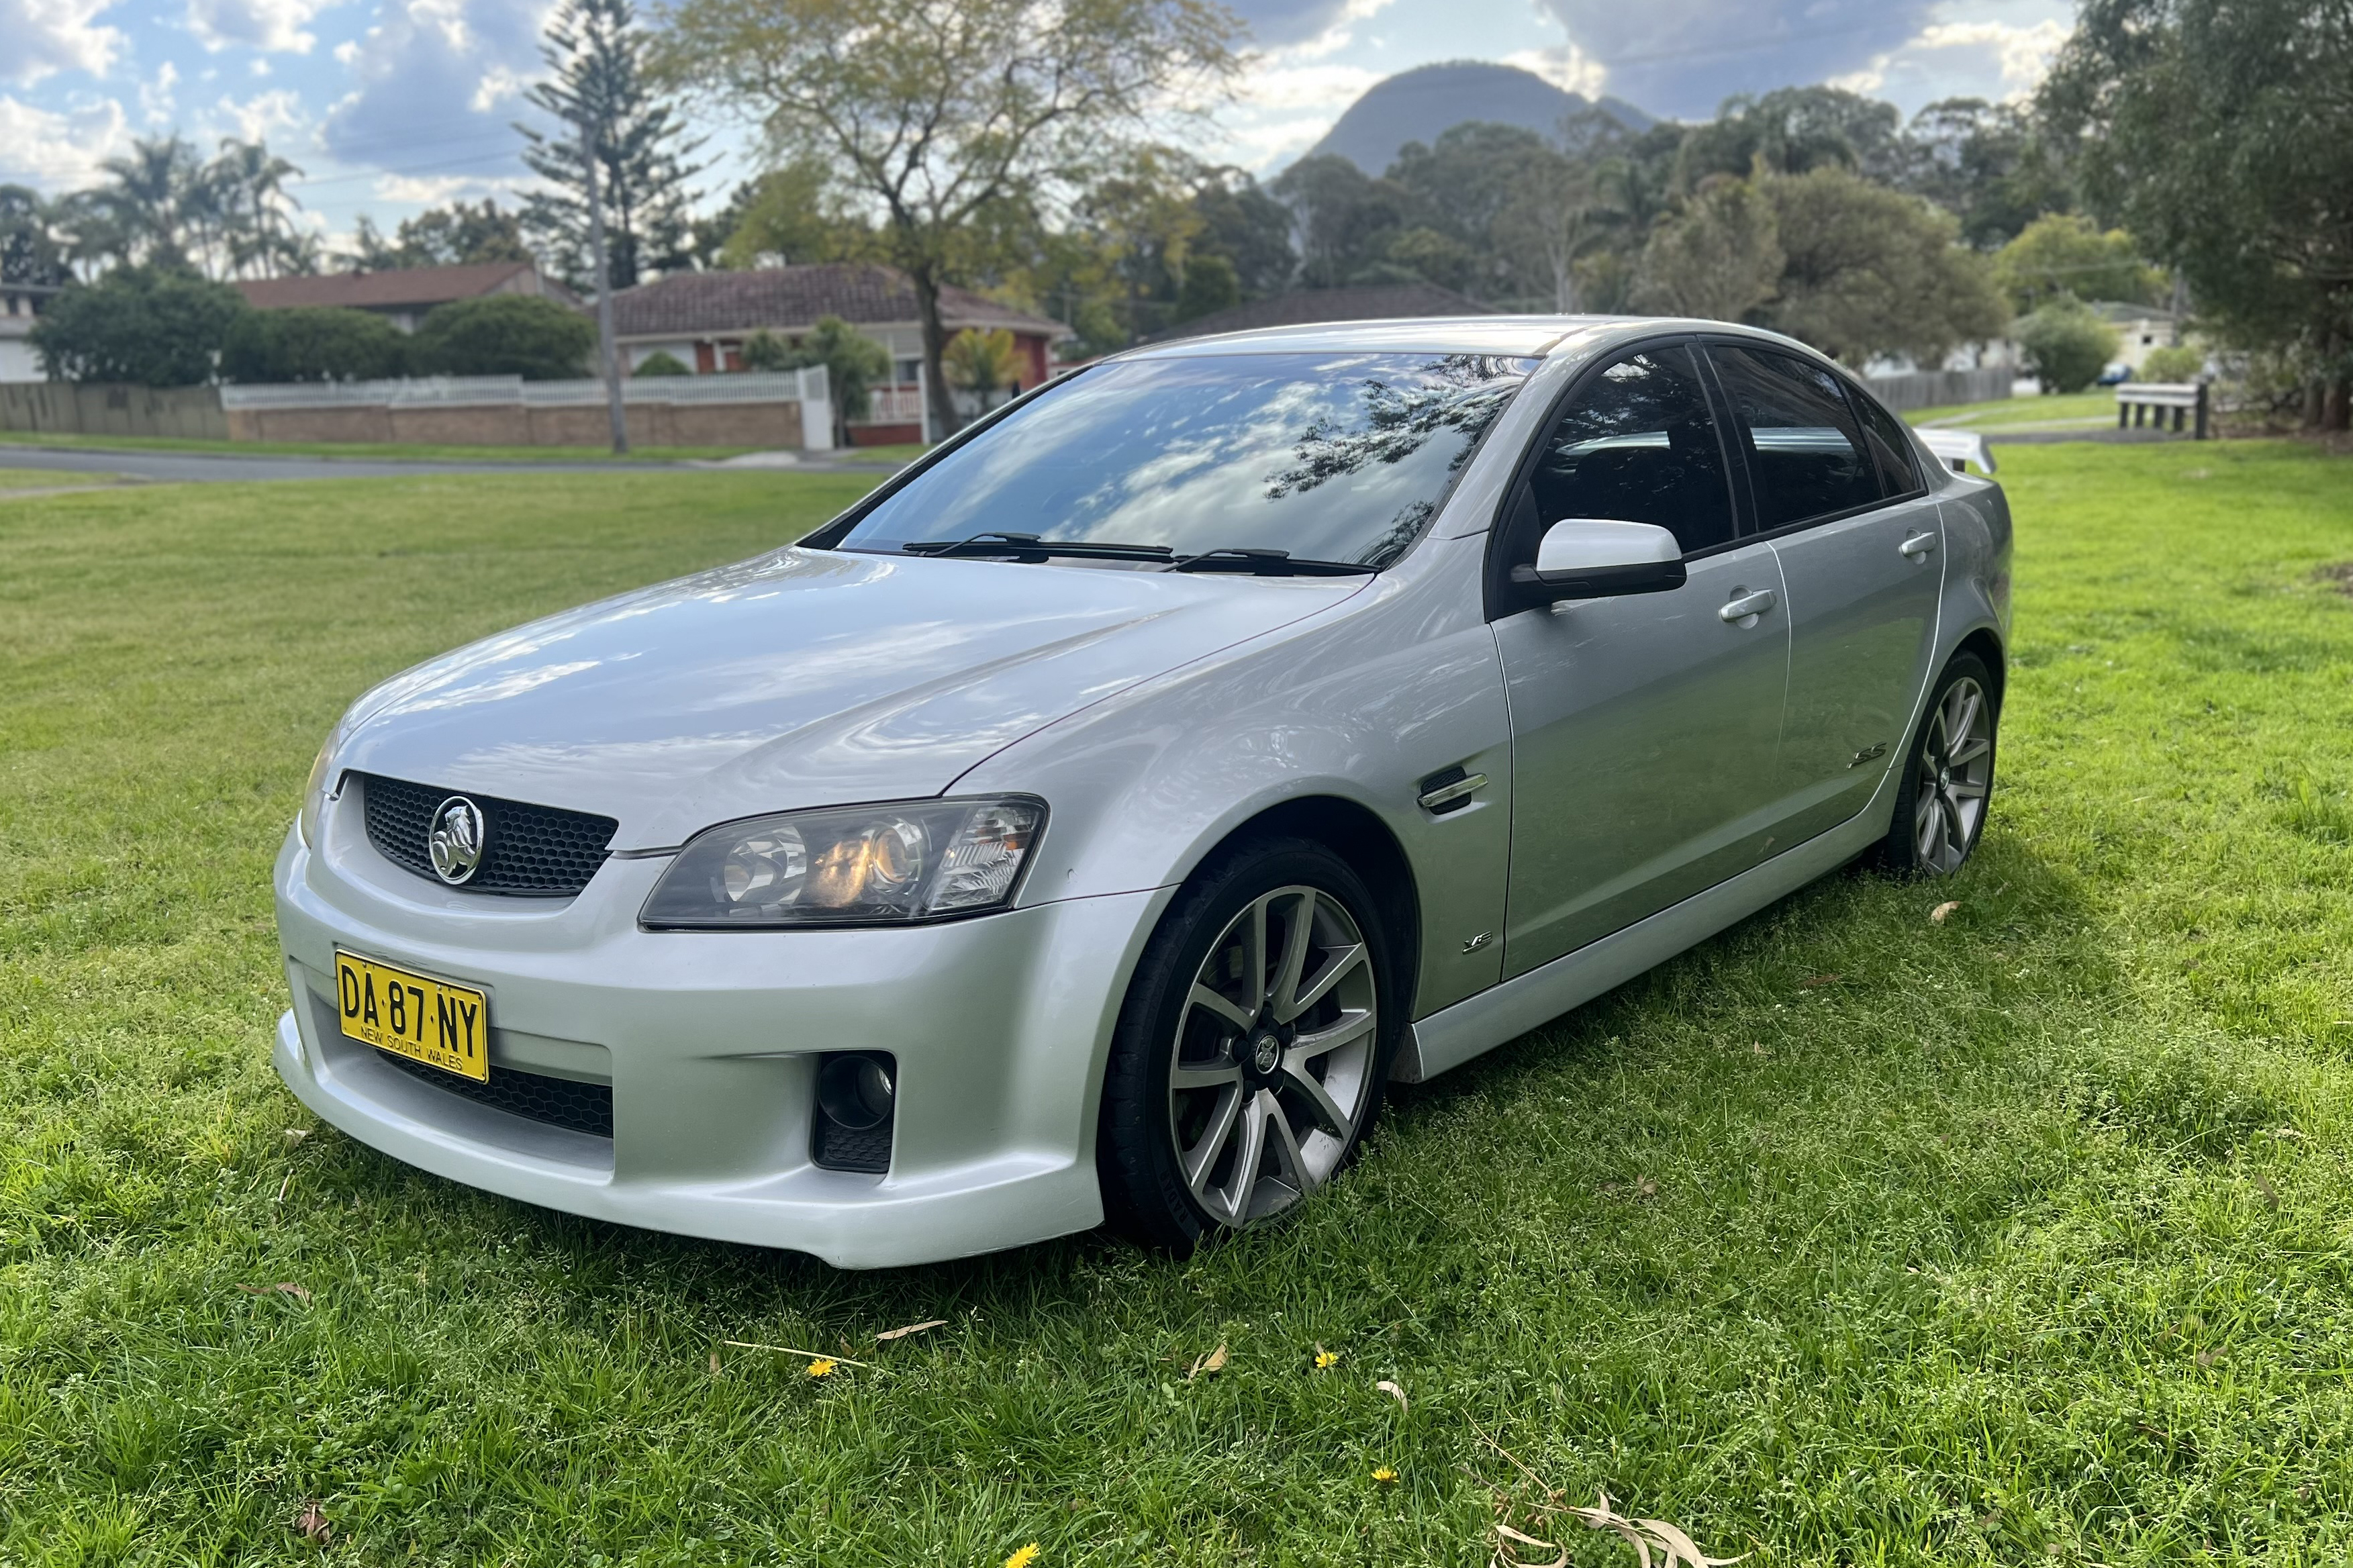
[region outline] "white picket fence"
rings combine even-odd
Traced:
[[[509,375],[264,384],[224,384],[220,389],[222,408],[232,411],[375,406],[403,407],[563,406],[603,404],[607,394],[601,379],[533,381]],[[628,405],[718,405],[792,402],[826,410],[817,427],[830,428],[829,384],[823,365],[791,371],[731,374],[723,375],[632,377],[622,381],[623,398]]]

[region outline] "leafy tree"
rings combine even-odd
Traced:
[[[2012,331],[2028,364],[2046,392],[2079,392],[2093,384],[2118,351],[2118,333],[2089,307],[2072,296],[2063,294],[2019,320]]]
[[[768,329],[761,328],[754,331],[742,346],[740,358],[743,368],[748,372],[778,372],[798,368],[812,362]]]
[[[58,213],[38,193],[22,184],[0,184],[0,282],[59,286],[72,278],[66,242],[58,228]]]
[[[705,267],[741,269],[776,262],[800,264],[861,258],[874,251],[870,227],[844,210],[824,166],[802,158],[742,184],[707,230],[698,226],[696,255]]]
[[[2203,374],[2207,357],[2201,350],[2187,345],[2171,345],[2152,349],[2145,357],[2139,374],[2141,379],[2161,383],[2189,383],[2200,379]]]
[[[302,169],[272,153],[261,140],[247,142],[225,137],[218,156],[201,175],[206,216],[217,223],[231,270],[239,277],[257,271],[265,276],[315,271],[317,238],[294,232],[288,207],[301,205],[285,189],[287,180],[302,176]]]
[[[2020,311],[2030,311],[2064,293],[2079,299],[2145,303],[2154,299],[2163,279],[2142,260],[2137,241],[2123,230],[2102,231],[2082,214],[2053,214],[2038,217],[2000,250],[1996,260],[1996,281]]]
[[[2311,379],[2308,416],[2335,429],[2353,426],[2353,20],[2343,0],[2087,0],[2041,95],[2052,121],[2073,134],[2089,204],[2137,236],[2156,262],[2178,269],[2199,303],[2200,318],[2234,343],[2294,357]]]
[[[1991,340],[2001,332],[2010,313],[1994,288],[1986,258],[1958,245],[1958,220],[1922,200],[1871,183],[1834,163],[1795,176],[1763,180],[1784,261],[1770,317],[1776,327],[1856,365],[1882,354],[1909,354],[1918,364],[1934,365],[1957,343]]]
[[[1195,258],[1216,255],[1230,265],[1241,298],[1258,298],[1287,288],[1298,263],[1291,240],[1291,213],[1244,171],[1229,168],[1205,170],[1191,202],[1202,226],[1192,246]]]
[[[934,421],[943,432],[957,423],[941,359],[948,341],[939,305],[941,286],[975,268],[969,227],[1008,201],[1043,206],[1126,152],[1202,82],[1220,82],[1237,69],[1234,16],[1213,0],[675,0],[659,53],[666,81],[698,85],[748,113],[783,153],[817,159],[876,214],[878,247],[912,279],[921,320]]]
[[[93,285],[69,287],[53,300],[31,329],[30,340],[51,379],[167,387],[205,384],[214,377],[217,359],[233,323],[248,310],[235,289],[181,270],[147,267],[121,267]]]
[[[1823,166],[1841,166],[1883,181],[1898,174],[1904,159],[1897,134],[1900,114],[1894,106],[1828,86],[1782,88],[1757,97],[1740,95],[1726,100],[1715,121],[1694,127],[1682,143],[1679,183],[1689,189],[1714,174],[1745,177],[1758,166],[1772,174],[1795,175]]]
[[[415,351],[421,369],[453,375],[519,375],[527,380],[575,379],[586,374],[596,339],[596,325],[585,315],[540,296],[497,294],[444,303],[427,312],[415,337]]]
[[[565,0],[549,22],[541,54],[554,76],[530,89],[529,101],[557,121],[552,130],[517,124],[527,142],[523,162],[554,188],[527,195],[522,225],[539,238],[558,273],[575,287],[600,288],[597,262],[589,255],[588,164],[582,144],[582,125],[591,127],[600,196],[605,205],[610,287],[628,289],[650,274],[691,266],[688,181],[700,170],[686,163],[702,142],[681,142],[682,127],[646,79],[646,37],[637,26],[632,0]]]
[[[1271,193],[1292,211],[1301,258],[1300,281],[1307,288],[1331,288],[1367,279],[1366,275],[1386,258],[1389,247],[1403,229],[1413,201],[1410,194],[1390,182],[1370,178],[1349,159],[1329,154],[1300,159],[1289,166],[1270,186]]]
[[[2005,244],[2042,214],[2072,210],[2076,203],[2072,184],[2053,149],[2027,111],[2011,104],[1991,104],[1981,99],[1963,98],[1931,103],[1916,114],[1905,131],[1905,167],[1899,186],[1937,204],[1960,220],[1962,238],[1974,247],[1988,248]]]
[[[197,270],[215,278],[307,269],[316,264],[316,240],[294,233],[286,207],[295,205],[284,190],[285,180],[301,172],[259,142],[223,142],[221,156],[206,163],[187,142],[175,135],[134,140],[131,152],[101,162],[106,181],[77,197],[76,228],[81,258]]]
[[[943,363],[956,385],[976,394],[985,410],[996,393],[1014,382],[1018,374],[1017,348],[1011,331],[1000,328],[986,331],[968,327],[958,332],[949,344]]]
[[[1241,289],[1234,263],[1225,256],[1215,252],[1194,256],[1187,267],[1173,316],[1174,321],[1188,321],[1231,308],[1241,302]]]
[[[637,377],[688,376],[693,374],[687,364],[666,351],[655,351],[638,363],[631,374]]]
[[[1773,297],[1785,263],[1774,206],[1748,182],[1719,176],[1703,184],[1678,214],[1654,229],[1641,257],[1636,299],[1644,308],[1665,313],[1737,321]]]
[[[849,421],[864,417],[871,407],[871,390],[892,374],[889,351],[839,316],[828,315],[821,317],[798,345],[807,363],[821,364],[827,369],[835,425],[836,446],[847,447]]]
[[[524,240],[521,215],[499,208],[494,200],[486,196],[476,208],[460,200],[446,207],[431,209],[403,221],[396,231],[403,266],[438,266],[533,260],[533,254]]]
[[[364,310],[332,307],[243,311],[231,324],[224,342],[220,368],[223,380],[253,384],[325,382],[388,378],[405,374],[409,358],[409,338],[384,317]]]

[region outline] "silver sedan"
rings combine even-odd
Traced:
[[[1305,328],[1182,342],[1108,359],[997,412],[796,546],[515,628],[396,676],[359,699],[326,742],[275,878],[291,1000],[274,1059],[296,1096],[351,1136],[448,1178],[561,1210],[877,1267],[974,1254],[1104,1224],[1173,1249],[1279,1217],[1340,1173],[1363,1144],[1388,1082],[1426,1080],[1603,992],[1858,857],[1900,874],[1949,875],[1977,845],[1991,791],[2009,609],[2010,514],[1999,487],[1946,465],[1833,363],[1775,335],[1703,321],[1493,318]]]

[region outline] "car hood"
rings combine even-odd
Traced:
[[[794,548],[614,598],[500,634],[408,670],[361,699],[338,733],[333,766],[615,816],[617,849],[670,847],[713,823],[778,809],[937,795],[982,759],[1073,710],[1202,656],[1309,616],[1360,592],[1369,577],[1277,579],[819,552]]]

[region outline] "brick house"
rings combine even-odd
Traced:
[[[340,273],[237,281],[235,285],[251,307],[261,310],[314,307],[359,309],[386,317],[404,332],[415,332],[426,313],[438,304],[502,294],[519,294],[550,299],[571,309],[582,309],[582,302],[561,284],[544,277],[532,261],[511,261],[370,271],[362,268]]]
[[[742,344],[761,329],[795,344],[825,315],[839,316],[883,345],[893,362],[892,381],[874,390],[868,416],[849,426],[853,446],[913,441],[923,438],[921,325],[913,289],[902,272],[879,264],[843,263],[675,274],[614,294],[616,339],[623,359],[632,370],[653,353],[664,352],[702,375],[742,369]],[[1061,324],[953,286],[942,289],[941,309],[946,331],[1007,329],[1016,340],[1016,388],[1026,391],[1049,377],[1050,345],[1070,331]]]

